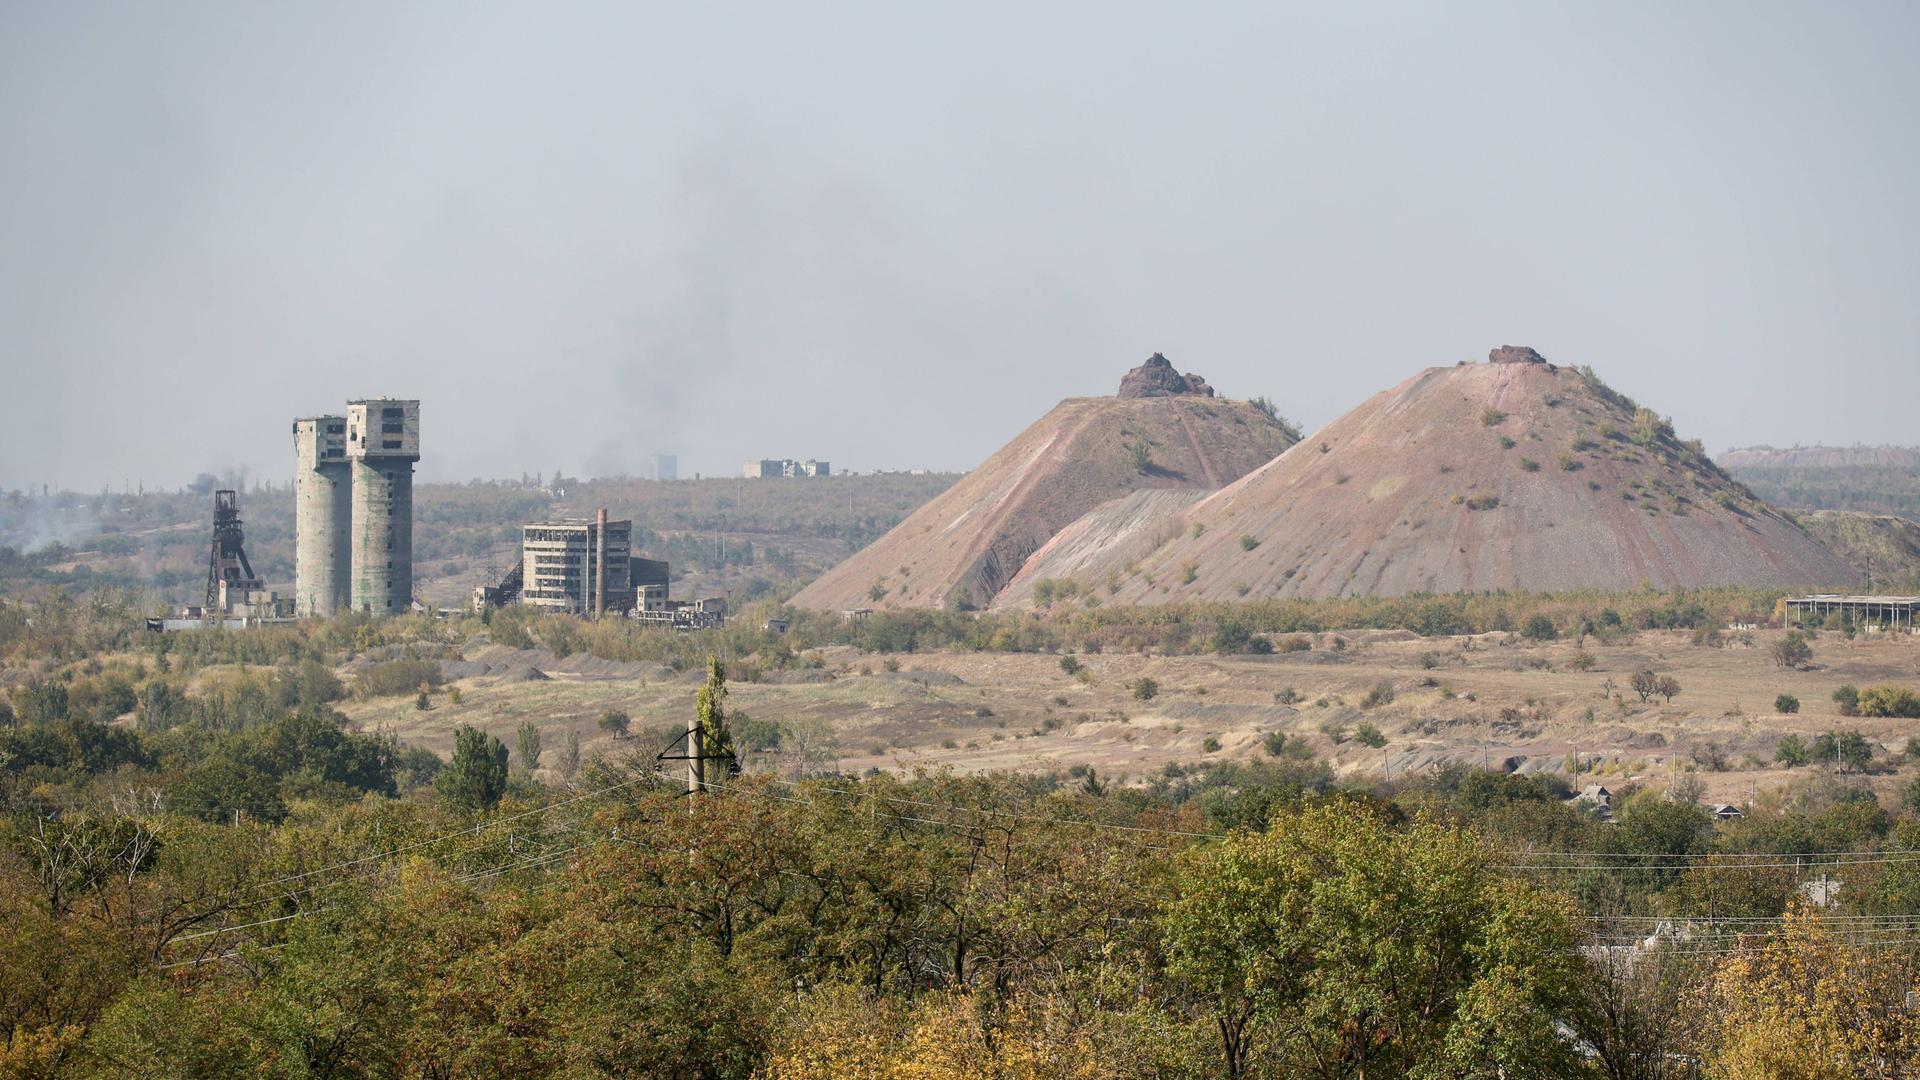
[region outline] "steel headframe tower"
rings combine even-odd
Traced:
[[[228,591],[244,592],[263,587],[253,572],[244,550],[242,523],[238,513],[236,492],[232,490],[215,491],[213,532],[211,537],[205,610],[211,612],[223,609],[226,605]]]
[[[351,565],[351,465],[346,456],[346,417],[338,415],[296,419],[293,428],[296,451],[296,611],[298,615],[328,617],[348,608]]]
[[[419,400],[379,398],[349,402],[346,418],[346,456],[352,464],[350,605],[353,610],[377,614],[396,614],[409,610],[412,600],[411,556],[412,540],[412,468],[419,459]]]

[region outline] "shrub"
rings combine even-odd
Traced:
[[[1239,539],[1239,545],[1243,551],[1251,551],[1258,547],[1260,543],[1258,539],[1249,534],[1244,534]]]
[[[415,659],[400,659],[371,665],[359,674],[353,685],[354,696],[362,699],[397,696],[418,691],[423,685],[429,688],[440,685],[444,680],[438,661]]]
[[[1801,703],[1797,697],[1789,693],[1784,693],[1777,696],[1774,703],[1776,712],[1789,715],[1798,713]]]
[[[600,729],[609,733],[616,739],[626,738],[632,721],[626,712],[615,709],[607,709],[601,716],[598,723]]]
[[[1286,735],[1279,732],[1273,732],[1266,735],[1262,742],[1263,751],[1270,756],[1278,757],[1286,753],[1288,742]]]
[[[1812,660],[1812,651],[1805,634],[1798,630],[1791,630],[1775,643],[1771,651],[1773,659],[1777,666],[1793,669],[1801,668]]]
[[[1571,669],[1583,672],[1590,671],[1597,665],[1597,659],[1594,654],[1584,649],[1580,649],[1570,658],[1568,665]]]
[[[1503,450],[1511,450],[1516,444],[1514,440],[1508,436],[1502,435],[1498,439],[1499,444]]]
[[[1558,636],[1557,628],[1549,615],[1542,613],[1532,616],[1527,620],[1521,632],[1522,636],[1530,640],[1541,642],[1555,640]]]
[[[1799,736],[1790,734],[1782,737],[1776,745],[1774,756],[1776,762],[1791,768],[1807,765],[1809,759],[1809,755],[1806,747]]]
[[[1079,662],[1074,654],[1068,653],[1060,658],[1059,663],[1060,669],[1068,676],[1076,676],[1080,671],[1083,665]]]
[[[1500,499],[1498,495],[1488,494],[1483,494],[1470,497],[1466,500],[1466,506],[1473,511],[1482,511],[1496,509],[1500,504]]]
[[[1523,470],[1530,473],[1539,471],[1540,467],[1539,463],[1532,459],[1523,456],[1520,460],[1520,466]]]
[[[1303,635],[1293,635],[1283,640],[1280,644],[1278,650],[1283,653],[1293,653],[1310,651],[1312,647],[1311,640]]]
[[[1492,427],[1498,425],[1506,419],[1508,414],[1492,406],[1486,406],[1479,417],[1483,426]]]
[[[1809,756],[1812,761],[1821,762],[1837,761],[1843,769],[1864,770],[1870,765],[1872,755],[1871,748],[1862,734],[1856,730],[1841,732],[1828,732],[1816,738],[1809,750]]]
[[[1375,684],[1360,701],[1360,708],[1367,709],[1391,703],[1396,699],[1396,690],[1390,682],[1382,681]]]
[[[1381,748],[1385,746],[1387,741],[1386,736],[1372,723],[1364,721],[1357,725],[1354,734],[1354,739],[1363,745],[1372,748]]]
[[[1211,736],[1207,736],[1202,743],[1202,750],[1206,753],[1213,753],[1221,750],[1221,744],[1217,737]]]
[[[1857,688],[1851,685],[1844,685],[1833,691],[1831,698],[1843,716],[1857,716],[1859,711],[1860,693]]]
[[[1130,684],[1131,693],[1136,700],[1149,701],[1156,697],[1159,691],[1158,683],[1150,677],[1143,676]]]
[[[1288,686],[1274,694],[1274,699],[1277,704],[1292,705],[1303,699],[1294,687]]]
[[[1907,688],[1889,685],[1868,687],[1858,694],[1858,713],[1864,717],[1920,718],[1920,697]]]

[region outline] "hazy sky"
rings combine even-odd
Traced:
[[[423,478],[641,471],[651,450],[679,451],[683,472],[734,473],[748,456],[823,457],[839,466],[968,468],[1063,396],[1112,392],[1122,372],[1158,349],[1231,396],[1267,395],[1312,427],[1412,373],[1514,342],[1598,371],[1716,449],[1758,442],[1911,442],[1920,382],[1920,66],[1912,63],[1920,6],[1911,3],[953,4],[110,3],[0,0],[0,485],[180,484],[202,468],[291,477],[290,419],[375,394],[423,398]]]

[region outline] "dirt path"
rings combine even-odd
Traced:
[[[1224,485],[1191,428],[1188,417],[1183,410],[1178,417],[1181,428],[1188,440],[1190,446],[1199,461],[1207,483],[1210,488],[1217,489]]]

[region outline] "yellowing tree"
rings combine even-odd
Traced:
[[[1709,988],[1709,1014],[1714,1017],[1708,1058],[1709,1076],[1717,1080],[1844,1080],[1911,1075],[1920,1045],[1920,1026],[1904,1006],[1910,980],[1904,966],[1889,953],[1850,945],[1836,938],[1812,913],[1796,908],[1766,939],[1727,958],[1718,966]]]

